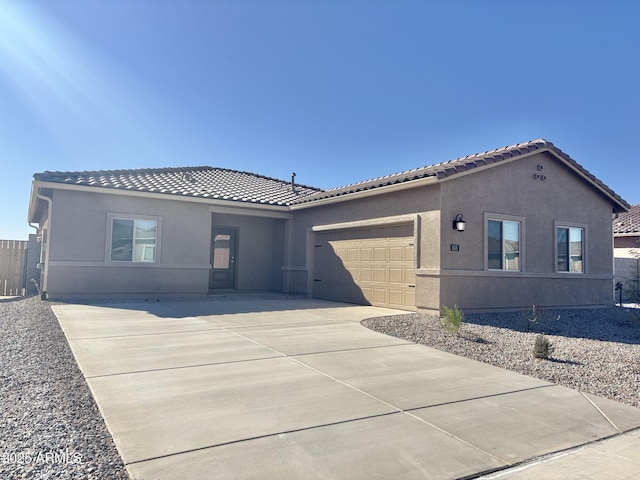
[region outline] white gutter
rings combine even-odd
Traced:
[[[42,277],[40,293],[43,298],[46,296],[48,281],[49,257],[50,235],[52,220],[52,199],[39,193],[39,188],[36,189],[34,184],[35,196],[41,200],[47,202],[47,217],[48,227],[46,230],[46,238],[41,239],[44,243],[44,249],[41,248],[40,261],[42,268],[41,273]],[[29,225],[37,230],[39,235],[42,228],[36,227],[29,222]],[[35,212],[35,205],[34,207],[34,214]]]

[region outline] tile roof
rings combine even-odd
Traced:
[[[263,176],[257,174],[207,166],[151,169],[70,172],[44,172],[33,175],[37,181],[163,194],[210,199],[215,199],[249,203],[288,206],[313,204],[313,202],[431,177],[441,179],[537,151],[550,151],[578,172],[597,189],[616,203],[614,211],[623,212],[629,209],[629,205],[618,195],[574,160],[551,143],[543,139],[538,139],[460,158],[327,190],[297,184],[294,193],[289,182]]]
[[[613,220],[613,230],[614,234],[622,235],[629,234],[640,234],[640,204],[638,205],[633,205],[628,212],[621,213],[618,218]]]
[[[300,198],[292,203],[295,205],[311,203],[316,201],[345,195],[430,177],[441,179],[476,168],[496,163],[535,151],[551,151],[577,170],[599,189],[621,205],[620,211],[629,207],[623,199],[607,186],[574,160],[550,142],[544,139],[539,139],[531,141],[513,145],[463,157],[440,163],[397,173],[323,191]]]
[[[295,184],[295,193],[292,189],[291,183],[251,173],[205,166],[193,167],[97,171],[63,172],[46,172],[34,174],[34,179],[38,181],[109,189],[133,191],[210,199],[216,199],[258,204],[281,205],[285,206],[302,197],[319,192],[320,189],[299,184]]]

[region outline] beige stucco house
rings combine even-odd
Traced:
[[[42,238],[42,290],[52,299],[106,296],[204,295],[221,290],[272,290],[300,293],[319,298],[416,310],[436,310],[442,305],[455,305],[468,310],[525,308],[533,304],[549,307],[612,305],[613,265],[612,215],[627,212],[630,205],[549,141],[536,140],[325,191],[250,173],[207,167],[85,172],[45,172],[34,175],[28,217]]]

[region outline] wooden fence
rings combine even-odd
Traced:
[[[26,259],[27,241],[4,240],[0,240],[0,296],[19,296],[24,295],[24,271]]]

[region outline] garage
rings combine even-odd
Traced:
[[[414,228],[412,223],[380,227],[336,230],[316,233],[314,245],[314,260],[313,293],[315,298],[411,310],[415,310]]]

